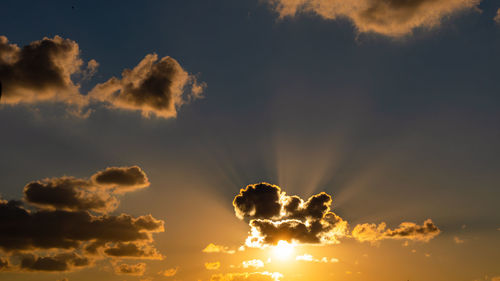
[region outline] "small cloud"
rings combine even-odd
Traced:
[[[242,264],[243,268],[255,268],[255,269],[264,267],[264,262],[262,260],[256,259],[251,259],[253,260],[243,261]]]
[[[283,276],[280,272],[270,272],[264,271],[266,272],[250,272],[236,273],[216,274],[212,275],[210,281],[280,281]]]
[[[205,264],[205,268],[208,270],[217,270],[219,269],[221,265],[219,261],[215,261],[217,262],[206,262]]]
[[[431,254],[429,253],[425,253],[425,257],[429,258],[430,256],[431,258]]]
[[[178,267],[174,267],[176,268],[172,268],[161,271],[157,274],[159,274],[166,277],[171,277],[176,275],[178,271]]]
[[[500,9],[498,9],[496,14],[494,18],[494,21],[498,24],[500,24]]]
[[[116,266],[115,267],[115,273],[119,274],[120,275],[127,275],[140,276],[144,275],[144,274],[146,270],[146,264],[144,263],[140,263],[136,264],[120,264]]]
[[[356,225],[352,232],[352,237],[361,242],[375,242],[386,239],[404,239],[425,242],[427,242],[432,239],[440,233],[439,228],[433,223],[431,219],[427,219],[422,225],[418,225],[412,222],[402,222],[397,229],[386,229],[386,224],[383,222],[378,225],[374,224],[362,224]]]
[[[335,258],[331,258],[323,257],[320,259],[314,258],[312,255],[308,254],[303,254],[305,255],[297,256],[296,259],[298,261],[312,262],[319,263],[335,263],[339,262],[339,260]]]
[[[492,281],[500,281],[500,276],[494,276],[496,277],[492,277],[491,280]]]
[[[455,236],[454,235],[453,240],[456,244],[463,244],[465,241],[461,239],[457,236]]]
[[[202,251],[202,252],[207,253],[219,253],[234,254],[235,252],[234,250],[230,250],[229,247],[220,245],[216,245],[216,244],[211,243],[205,247]]]

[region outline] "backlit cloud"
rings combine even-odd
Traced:
[[[240,191],[233,201],[236,217],[248,221],[250,228],[249,235],[246,240],[246,247],[263,247],[271,245],[276,245],[281,241],[303,244],[330,244],[339,243],[339,238],[352,237],[360,241],[368,241],[373,242],[385,239],[403,239],[427,242],[439,234],[440,230],[430,219],[426,220],[422,226],[411,222],[402,222],[397,229],[386,229],[386,223],[356,225],[350,235],[348,222],[331,211],[332,197],[324,192],[312,196],[308,199],[304,200],[297,196],[289,196],[277,186],[266,183],[260,183],[254,185],[250,185]]]
[[[280,272],[269,272],[254,272],[248,273],[250,272],[238,273],[216,274],[211,277],[210,281],[277,281],[282,280],[283,276]]]
[[[205,264],[205,268],[208,270],[215,270],[219,269],[221,264],[219,263],[221,262],[218,261],[214,262],[206,262]]]
[[[233,201],[233,205],[237,216],[241,219],[247,219],[251,228],[251,233],[246,241],[246,245],[250,247],[260,247],[266,245],[275,245],[281,240],[290,242],[307,243],[313,244],[324,243],[329,244],[338,242],[338,238],[346,235],[347,227],[347,223],[334,213],[330,212],[331,198],[327,193],[321,193],[313,196],[306,201],[296,196],[289,196],[277,186],[266,183],[259,183],[261,184],[250,185],[240,191]]]
[[[308,254],[302,254],[304,255],[297,256],[296,259],[298,261],[312,262],[319,263],[335,263],[339,261],[339,260],[335,258],[331,258],[323,257],[321,259],[315,258],[312,255]]]
[[[20,254],[20,269],[28,271],[68,271],[79,268],[85,267],[90,265],[90,259],[72,252],[67,253],[63,253],[52,256],[37,256],[33,254]]]
[[[10,44],[6,36],[0,36],[0,80],[3,86],[2,103],[11,104],[30,104],[47,101],[56,102],[63,102],[79,106],[86,105],[86,100],[83,96],[79,94],[79,87],[71,78],[71,76],[81,71],[83,63],[81,58],[78,44],[74,41],[56,36],[53,38],[46,37],[41,40],[33,42],[21,48],[14,44]],[[91,67],[97,67],[93,62]]]
[[[205,84],[197,82],[195,76],[188,74],[175,59],[168,57],[158,58],[157,54],[149,54],[132,70],[127,69],[123,71],[121,79],[114,77],[103,83],[96,86],[89,94],[92,99],[106,103],[112,108],[127,110],[136,110],[141,112],[144,117],[156,116],[166,118],[176,117],[178,108],[194,99],[200,98]]]
[[[294,16],[300,13],[314,13],[325,19],[333,20],[345,18],[350,20],[359,32],[372,32],[389,36],[396,37],[408,34],[417,28],[433,28],[440,25],[443,19],[451,16],[455,14],[476,8],[479,4],[481,0],[414,0],[410,1],[400,0],[354,0],[350,1],[336,0],[267,0],[273,8],[279,13],[280,17],[285,17]]]
[[[102,214],[116,207],[119,202],[112,187],[99,185],[93,179],[81,179],[70,177],[63,177],[31,182],[24,189],[25,196],[24,201],[36,207],[36,209],[25,207],[22,201],[12,200],[0,200],[0,260],[5,261],[10,258],[15,270],[34,271],[66,271],[91,266],[91,259],[124,259],[162,259],[162,255],[153,246],[153,233],[164,232],[164,222],[149,215],[135,217],[127,214],[112,215]],[[128,189],[131,185],[126,173],[113,177],[114,188],[119,189],[122,184]],[[130,169],[113,167],[105,170],[122,170],[126,171]],[[143,171],[134,165],[133,170]],[[47,255],[48,251],[53,254]]]
[[[51,103],[62,103],[68,106],[69,111],[85,118],[91,113],[93,104],[104,104],[113,109],[140,111],[144,117],[156,116],[162,118],[175,118],[179,108],[195,99],[201,98],[206,84],[198,81],[196,77],[188,72],[173,58],[167,56],[160,59],[156,54],[149,54],[133,69],[124,69],[121,79],[114,77],[103,83],[97,85],[87,93],[81,93],[80,88],[80,81],[87,81],[96,73],[99,63],[92,59],[87,62],[86,67],[80,56],[79,46],[75,41],[57,36],[32,42],[22,48],[15,44],[10,44],[6,36],[0,36],[0,81],[2,85],[2,93],[1,102],[8,105]]]
[[[121,275],[121,274],[137,276],[143,276],[146,270],[146,264],[144,263],[138,263],[136,264],[120,264],[115,266],[114,268],[116,273]]]
[[[176,275],[178,271],[178,267],[174,267],[176,268],[170,268],[159,272],[158,274],[166,277],[171,277]]]
[[[102,186],[106,186],[111,188],[115,188],[115,192],[120,193],[131,191],[149,186],[150,184],[147,176],[141,168],[137,166],[130,167],[110,167],[98,172],[92,176],[92,180],[97,184]]]
[[[211,243],[205,247],[202,251],[202,252],[207,253],[219,253],[234,254],[235,252],[235,250],[230,250],[229,247],[221,245],[218,245]]]
[[[498,9],[496,14],[494,18],[494,21],[498,24],[500,24],[500,9]]]
[[[264,262],[262,260],[256,259],[251,259],[253,260],[243,261],[242,263],[242,267],[245,268],[259,268],[264,267]]]
[[[427,242],[439,234],[440,232],[439,228],[433,223],[431,219],[427,219],[422,225],[418,225],[412,222],[402,222],[397,229],[387,229],[385,223],[383,222],[378,225],[374,224],[364,224],[356,225],[352,232],[352,236],[356,239],[362,242],[366,241],[373,242],[388,239],[403,239]]]

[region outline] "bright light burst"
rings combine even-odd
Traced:
[[[280,260],[285,260],[289,259],[292,255],[294,251],[294,244],[293,244],[286,242],[288,241],[280,240],[277,245],[272,248],[273,256]]]

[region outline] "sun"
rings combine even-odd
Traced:
[[[294,245],[283,240],[281,240],[276,244],[278,245],[274,246],[272,250],[273,256],[280,260],[285,260],[289,259],[292,255],[294,251]]]

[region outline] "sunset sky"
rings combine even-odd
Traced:
[[[299,0],[25,1],[1,0],[0,9],[0,280],[5,281],[310,281],[500,281],[500,2],[491,0]]]

